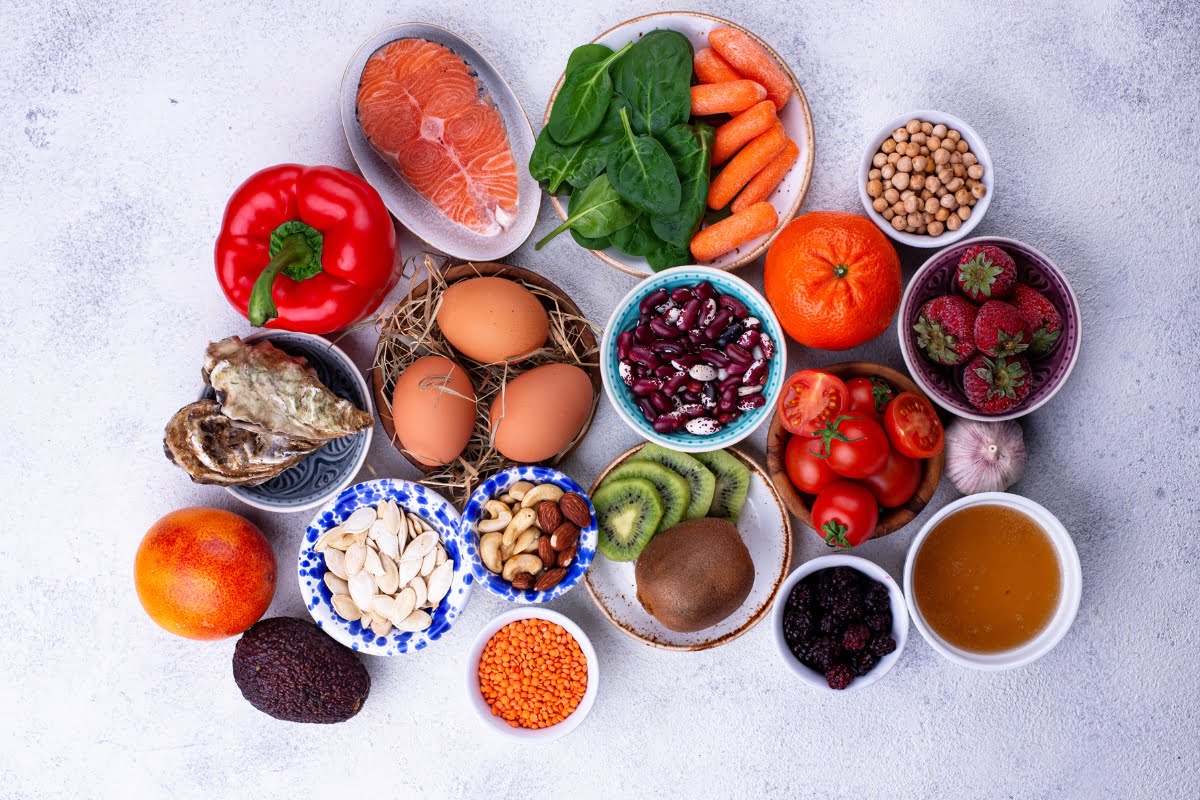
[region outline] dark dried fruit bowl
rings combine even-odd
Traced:
[[[770,478],[791,514],[809,528],[813,528],[811,511],[815,496],[800,492],[789,479],[786,469],[786,446],[792,436],[780,423],[777,414],[773,414],[767,438],[767,462]],[[925,507],[936,491],[944,466],[944,452],[923,461],[921,481],[915,493],[902,507],[882,510],[872,538],[880,538],[901,529],[915,518]],[[846,380],[856,377],[875,377],[887,380],[898,392],[909,391],[924,396],[925,392],[903,373],[888,367],[870,362],[843,362],[820,368]]]

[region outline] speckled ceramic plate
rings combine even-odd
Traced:
[[[308,527],[301,542],[298,558],[298,577],[301,594],[310,613],[318,626],[338,641],[354,650],[372,655],[391,656],[422,649],[446,634],[466,607],[474,581],[458,533],[459,515],[452,505],[439,494],[419,484],[397,479],[380,479],[349,486],[320,510]],[[454,575],[449,592],[432,614],[432,627],[420,632],[401,632],[394,629],[387,637],[379,637],[358,621],[348,622],[335,613],[331,604],[331,594],[323,579],[326,569],[323,556],[312,549],[322,533],[346,520],[358,507],[373,506],[386,499],[392,499],[407,513],[415,514],[435,528],[454,567]]]
[[[373,426],[363,432],[331,441],[296,465],[259,486],[226,486],[227,491],[239,500],[258,509],[279,513],[288,513],[313,508],[327,501],[352,482],[365,462],[373,434]],[[322,337],[304,333],[271,330],[255,333],[242,338],[247,343],[267,339],[277,348],[291,355],[305,358],[314,369],[322,383],[335,394],[374,416],[372,397],[362,373],[346,353]],[[206,386],[199,399],[210,399],[216,396],[212,387]]]
[[[554,469],[535,465],[525,465],[510,468],[496,474],[484,481],[472,494],[463,510],[460,532],[472,573],[477,581],[494,594],[510,602],[543,603],[561,596],[575,586],[593,562],[597,544],[597,525],[595,512],[588,493],[568,476]],[[477,525],[482,515],[484,503],[505,493],[507,488],[518,481],[527,481],[534,484],[552,483],[567,492],[574,492],[582,496],[587,503],[591,517],[589,526],[581,530],[576,557],[560,583],[546,591],[520,590],[487,569],[479,556]]]
[[[636,597],[635,562],[614,562],[601,555],[596,558],[586,577],[587,588],[598,607],[612,623],[625,633],[650,645],[664,649],[688,651],[702,650],[726,644],[749,630],[769,613],[777,593],[790,568],[792,552],[792,532],[790,519],[784,505],[763,468],[738,448],[728,448],[728,452],[738,457],[751,471],[751,482],[747,500],[739,519],[738,529],[750,553],[755,571],[754,582],[749,596],[737,611],[717,625],[692,633],[675,632],[665,627],[645,611]],[[641,444],[623,453],[601,472],[592,487],[593,493],[606,475],[641,449]]]
[[[541,202],[541,189],[529,174],[527,167],[534,143],[533,131],[518,99],[501,75],[475,48],[450,30],[432,24],[411,22],[390,27],[367,40],[354,53],[342,77],[339,102],[342,125],[350,150],[364,177],[380,194],[388,208],[406,228],[428,244],[456,258],[471,261],[496,261],[517,249],[534,229]],[[495,235],[476,234],[452,221],[408,184],[400,174],[374,150],[359,126],[356,104],[359,83],[363,69],[371,55],[386,44],[401,38],[418,38],[444,46],[464,60],[487,92],[504,122],[518,177],[518,203],[515,217],[506,229]]]

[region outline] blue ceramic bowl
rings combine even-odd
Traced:
[[[380,479],[357,484],[345,489],[319,511],[302,538],[298,559],[299,587],[307,608],[318,626],[338,641],[356,651],[374,655],[390,656],[422,649],[445,635],[466,607],[474,581],[459,533],[459,515],[449,501],[422,485],[399,479]],[[454,564],[454,574],[450,589],[437,608],[431,611],[432,625],[423,632],[401,632],[395,629],[387,636],[379,637],[358,621],[348,622],[335,613],[331,603],[331,594],[324,580],[326,570],[324,557],[312,549],[324,531],[343,523],[357,508],[376,505],[389,497],[406,512],[414,514],[430,524],[437,532],[449,558]]]
[[[472,493],[464,509],[460,525],[460,538],[464,545],[472,574],[476,580],[494,594],[510,602],[543,603],[561,596],[571,589],[587,571],[595,555],[598,538],[597,517],[589,495],[574,480],[557,470],[534,465],[512,467],[494,475],[485,481]],[[552,483],[567,492],[578,493],[587,503],[591,518],[590,524],[580,532],[575,560],[567,568],[567,574],[560,583],[546,591],[522,590],[514,587],[500,576],[490,572],[484,565],[479,554],[479,537],[476,527],[482,517],[484,503],[507,492],[508,487],[520,481],[541,484]]]
[[[731,446],[751,435],[773,412],[786,375],[787,353],[784,333],[774,313],[763,296],[744,280],[722,270],[698,266],[683,266],[665,270],[640,283],[619,302],[602,336],[600,361],[603,385],[608,398],[624,421],[642,438],[675,450],[687,452],[707,452]],[[740,417],[711,435],[703,436],[680,431],[665,434],[657,432],[635,404],[635,397],[619,375],[616,348],[617,336],[638,324],[640,300],[662,287],[670,291],[681,286],[692,286],[702,281],[710,282],[719,293],[731,295],[745,305],[761,323],[761,330],[772,338],[775,348],[762,392],[766,400],[765,406],[742,413]]]
[[[352,482],[365,462],[373,434],[373,426],[363,432],[331,441],[296,465],[259,486],[226,486],[228,492],[244,503],[265,511],[287,513],[314,508],[329,500]],[[274,346],[288,354],[305,358],[323,384],[339,397],[348,400],[374,418],[373,399],[362,373],[346,353],[322,337],[304,333],[269,330],[242,337],[247,343],[268,339]],[[206,386],[199,399],[212,399],[215,395],[214,389]]]

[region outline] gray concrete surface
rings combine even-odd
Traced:
[[[453,636],[417,656],[369,662],[374,688],[362,714],[340,727],[289,726],[257,713],[238,696],[229,669],[234,640],[203,644],[170,637],[144,617],[131,586],[132,553],[150,522],[171,509],[201,503],[243,512],[269,532],[282,568],[271,614],[305,615],[290,568],[307,514],[274,517],[246,509],[220,490],[193,486],[161,457],[161,426],[196,391],[200,353],[207,341],[249,329],[224,301],[212,276],[211,248],[227,193],[253,170],[282,160],[351,166],[334,102],[344,63],[361,40],[391,23],[420,19],[447,25],[475,43],[509,80],[531,116],[539,115],[571,46],[654,5],[620,0],[579,10],[546,1],[412,3],[45,3],[5,0],[0,6],[0,264],[3,268],[0,465],[4,502],[0,571],[6,622],[0,667],[0,797],[696,797],[1184,798],[1200,793],[1197,578],[1200,573],[1197,396],[1200,276],[1197,218],[1200,13],[1193,2],[697,3],[760,32],[788,58],[810,98],[818,140],[815,175],[805,209],[858,209],[855,170],[863,140],[882,119],[912,107],[942,108],[966,119],[986,138],[998,173],[997,197],[978,232],[1026,239],[1060,263],[1084,306],[1083,355],[1067,387],[1025,423],[1031,466],[1016,490],[1050,507],[1073,533],[1084,565],[1084,597],[1076,625],[1055,652],[1029,668],[1001,674],[970,673],[939,658],[916,634],[894,673],[866,692],[840,697],[808,691],[780,665],[766,625],[725,647],[692,655],[653,651],[609,627],[581,590],[555,604],[588,631],[602,660],[602,690],[590,718],[570,737],[548,746],[518,746],[488,737],[464,705],[462,662],[473,633],[505,604],[477,592]],[[633,282],[561,240],[538,254],[523,246],[512,259],[554,277],[599,322]],[[569,469],[582,483],[634,439],[607,404]],[[902,366],[894,331],[847,355],[792,349],[796,368],[854,357]],[[914,527],[861,549],[897,575]],[[413,475],[380,436],[368,462],[374,475]],[[797,560],[817,556],[823,545],[801,528]],[[351,336],[351,352],[368,364],[372,333]],[[552,227],[547,205],[534,238]],[[955,497],[945,484],[931,509]],[[908,273],[922,259],[904,252]]]

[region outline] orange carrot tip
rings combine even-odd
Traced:
[[[767,91],[761,84],[748,80],[739,80],[708,84],[701,84],[691,87],[692,107],[692,114],[696,116],[705,116],[725,113],[736,114],[767,98]]]
[[[771,232],[778,225],[778,216],[776,210],[769,203],[761,202],[752,205],[722,220],[699,231],[692,240],[691,249],[693,256],[698,263],[711,261],[759,237]]]
[[[724,163],[749,142],[775,125],[778,121],[774,104],[768,99],[753,105],[716,129],[713,148],[712,165],[717,166]]]
[[[709,33],[709,44],[736,71],[747,78],[753,79],[765,87],[777,110],[783,108],[792,94],[792,82],[773,57],[746,32],[732,28],[725,27],[715,29]]]
[[[715,51],[710,48],[704,48],[697,51],[694,58],[694,70],[698,79],[702,83],[718,83],[738,80],[743,77],[735,70]]]

